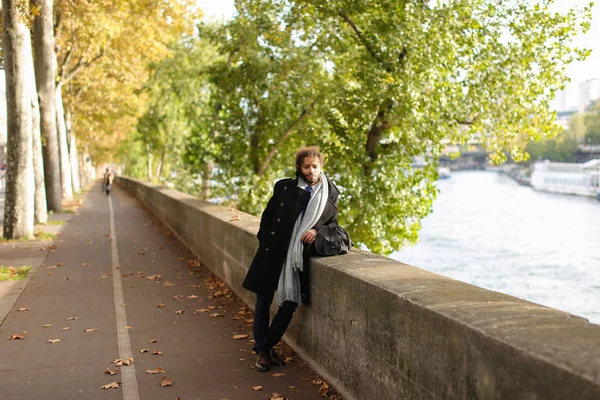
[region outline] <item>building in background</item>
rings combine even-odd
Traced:
[[[590,105],[596,100],[600,99],[600,79],[590,79],[580,84],[579,89],[579,109],[578,109],[580,113],[585,112]]]

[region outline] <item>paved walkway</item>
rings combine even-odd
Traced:
[[[316,375],[283,344],[280,351],[291,362],[284,367],[275,367],[268,373],[254,372],[251,333],[252,313],[219,281],[197,263],[191,253],[133,197],[116,187],[109,198],[102,194],[98,183],[85,197],[84,204],[71,218],[54,244],[45,243],[0,244],[0,265],[34,265],[35,271],[27,282],[0,282],[0,394],[1,400],[54,399],[256,399],[322,399],[325,387]],[[132,365],[116,366],[113,360],[133,358]],[[112,382],[119,382],[119,389],[101,389]],[[12,335],[24,335],[24,339],[8,340]],[[165,371],[157,374],[146,373],[159,368]],[[104,372],[114,368],[115,376]],[[340,398],[330,392],[329,399]]]

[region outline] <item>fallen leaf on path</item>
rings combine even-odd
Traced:
[[[16,310],[20,312],[25,311],[30,311],[30,308],[19,308]]]
[[[162,280],[162,276],[160,275],[154,274],[156,275],[147,276],[146,279],[151,280],[159,281]]]
[[[119,306],[124,307],[128,306],[126,305],[128,304],[122,304]]]
[[[22,334],[14,334],[8,337],[9,340],[23,340],[25,337],[27,333],[27,331],[23,331],[25,332],[21,335]]]
[[[175,313],[178,314],[183,314],[184,312],[184,310],[176,310]]]
[[[194,314],[201,313],[207,313],[211,311],[208,309],[197,309],[194,313]]]
[[[329,386],[324,380],[322,384],[322,385],[319,390],[319,395],[322,397],[327,397],[327,395],[329,390]]]
[[[152,354],[155,355],[163,355],[163,352],[158,350],[153,350]]]
[[[86,262],[85,263],[81,263],[80,266],[83,267],[88,267],[90,264]]]
[[[189,299],[196,299],[199,297],[196,295],[190,295],[186,297]]]
[[[176,284],[168,281],[167,280],[164,284],[165,287],[169,287],[176,286]]]
[[[284,361],[286,364],[292,362],[294,359],[294,357],[286,357],[284,360]]]
[[[255,391],[258,391],[263,389],[263,386],[254,386],[251,388]]]
[[[238,215],[236,215],[232,217],[229,221],[231,222],[238,221],[240,220],[240,216]]]
[[[136,254],[140,255],[144,255],[144,252],[142,251],[138,251],[138,253]]]
[[[133,327],[131,326],[124,326],[125,329],[130,329]]]
[[[65,278],[66,280],[70,280],[73,278],[69,276],[66,276]]]
[[[235,340],[239,340],[248,338],[250,336],[247,334],[235,334],[237,335],[233,335],[233,339]]]
[[[183,299],[184,296],[182,295],[175,295],[173,298],[173,300]]]
[[[67,320],[76,320],[79,318],[77,317],[68,317]]]
[[[168,378],[165,376],[164,375],[162,379],[161,380],[161,384],[160,382],[161,387],[172,386],[173,381],[171,380],[173,379]]]
[[[98,328],[90,328],[88,329],[84,329],[84,333],[85,331],[86,333],[98,331]]]
[[[161,308],[165,307],[165,304],[161,304],[163,303],[159,304],[158,303],[157,308]]]
[[[150,351],[150,349],[144,348],[146,349],[142,349],[141,348],[140,353],[145,353]]]
[[[102,386],[101,388],[106,390],[114,388],[117,389],[120,387],[120,382],[112,382],[112,383]]]
[[[65,331],[71,329],[68,327],[64,327],[61,329]]]
[[[48,343],[54,344],[59,343],[63,340],[59,339],[50,339],[49,338]]]
[[[280,377],[285,376],[285,373],[273,373],[272,376],[275,377]]]
[[[213,313],[208,316],[213,317],[222,317],[225,315],[223,314],[217,313]]]
[[[42,326],[45,328],[47,328],[53,326],[50,324],[46,324]]]
[[[126,366],[130,366],[133,362],[134,361],[132,357],[129,357],[129,358],[125,360],[121,359],[116,359],[112,361],[115,365],[116,366],[121,366],[125,365]]]
[[[118,369],[116,368],[111,368],[113,369],[108,368],[104,370],[104,373],[111,375],[114,375],[118,373]]]
[[[151,374],[156,374],[163,373],[166,371],[161,368],[162,367],[157,367],[157,368],[152,370],[147,368],[146,373]]]
[[[269,400],[287,400],[287,398],[283,397],[283,395],[279,393],[273,392]]]
[[[53,266],[48,266],[45,268],[50,269],[55,269],[58,267],[55,265],[51,265]]]
[[[149,343],[156,343],[159,341],[156,339],[152,339],[147,342]]]
[[[59,267],[65,265],[62,263],[58,263],[55,265]]]

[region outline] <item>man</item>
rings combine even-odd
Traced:
[[[278,343],[288,326],[297,307],[302,301],[302,294],[306,288],[301,286],[301,275],[304,269],[304,261],[302,255],[304,246],[313,243],[318,232],[322,227],[337,224],[337,208],[339,192],[333,183],[322,173],[323,156],[317,147],[311,146],[299,150],[296,155],[296,179],[282,179],[275,184],[274,192],[262,215],[258,235],[259,247],[242,286],[257,294],[253,331],[255,343],[253,350],[258,354],[255,366],[258,371],[268,371],[271,365],[285,365],[284,361],[274,351],[273,346]],[[269,311],[275,292],[277,291],[278,311],[269,327]]]
[[[108,168],[107,168],[104,176],[103,185],[104,190],[105,189],[107,197],[110,194],[111,186],[113,182],[114,178],[114,173]]]

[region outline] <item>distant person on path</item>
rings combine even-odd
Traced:
[[[306,288],[301,284],[304,267],[303,252],[304,246],[313,243],[318,232],[324,226],[337,223],[338,216],[337,209],[339,191],[322,171],[323,156],[317,147],[311,146],[299,150],[296,155],[296,179],[291,178],[279,180],[274,187],[274,192],[262,214],[258,235],[259,247],[243,283],[243,287],[257,294],[253,331],[255,343],[253,349],[257,355],[255,367],[259,372],[268,371],[271,365],[284,365],[285,363],[273,348],[280,340],[287,328],[297,307],[302,301]],[[271,325],[269,312],[276,290],[278,310]]]
[[[114,175],[113,171],[108,168],[107,167],[103,180],[103,192],[105,189],[107,197],[110,193],[111,187],[114,179]]]

